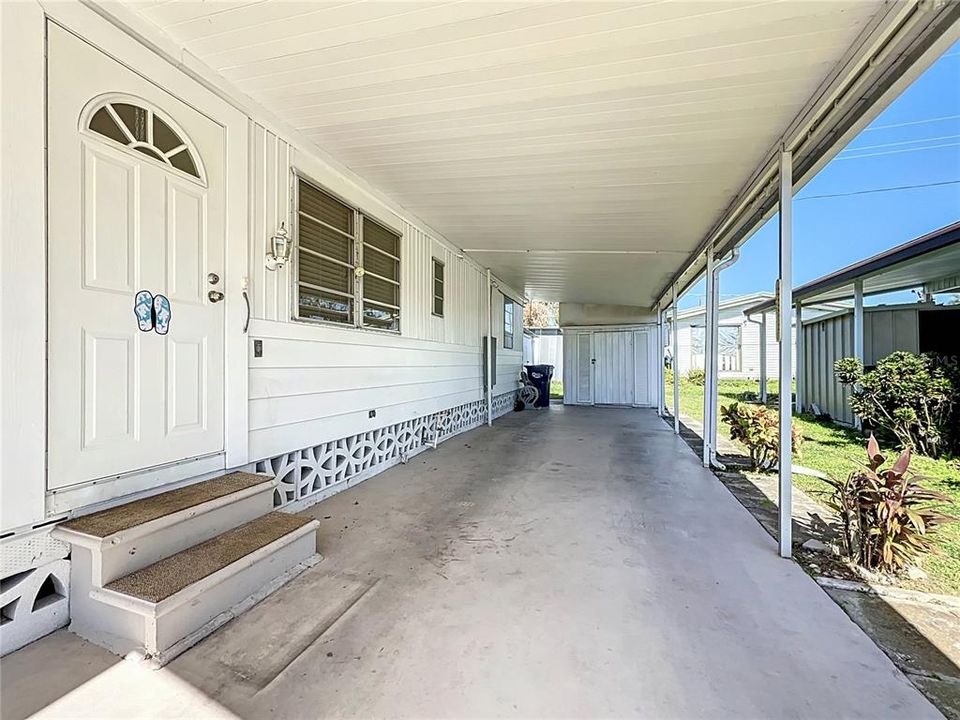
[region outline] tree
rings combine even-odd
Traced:
[[[558,323],[558,319],[559,303],[554,302],[532,301],[524,307],[523,326],[529,328],[557,327]]]

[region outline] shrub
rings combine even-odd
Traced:
[[[921,486],[918,481],[922,479],[909,470],[911,451],[908,447],[889,468],[881,469],[885,459],[872,433],[867,445],[867,466],[851,472],[845,481],[826,479],[833,489],[826,503],[840,516],[843,525],[845,549],[851,559],[867,569],[895,573],[916,562],[919,556],[935,549],[929,536],[937,527],[954,519],[930,507],[931,502],[950,500],[946,496]]]
[[[956,448],[960,435],[955,431],[960,418],[960,382],[955,368],[941,365],[934,354],[921,355],[900,351],[881,359],[874,370],[864,373],[860,361],[854,358],[845,358],[837,361],[834,366],[835,375],[842,384],[854,387],[849,404],[854,412],[872,426],[882,429],[897,439],[903,448],[911,448],[925,455],[937,458],[946,448]]]
[[[770,410],[766,406],[735,402],[727,406],[721,407],[720,413],[723,422],[731,427],[731,438],[744,444],[749,451],[752,467],[757,470],[769,471],[776,465],[779,453],[779,417],[777,412]],[[792,452],[800,454],[803,438],[798,426],[792,425]]]
[[[686,378],[688,382],[694,385],[701,386],[705,386],[705,370],[701,368],[692,368],[686,373]]]

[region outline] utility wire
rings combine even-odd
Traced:
[[[928,118],[912,121],[908,121],[883,125],[871,126],[864,129],[863,132],[912,126],[950,120],[960,119],[960,115],[950,115]]]
[[[934,136],[923,138],[871,145],[867,145],[852,147],[848,147],[839,154],[848,153],[854,153],[861,151],[909,145],[928,142],[939,142],[945,140],[952,140],[960,138],[960,134],[942,136]]]
[[[926,150],[960,146],[960,143],[946,143],[936,145],[920,147],[899,149],[873,153],[867,153],[856,155],[850,155],[846,156],[838,155],[835,160],[848,160],[897,154],[901,154]]]
[[[798,202],[806,200],[832,198],[888,192],[913,189],[945,186],[949,185],[960,184],[960,179],[929,183],[870,189],[843,193],[813,195],[794,198]]]

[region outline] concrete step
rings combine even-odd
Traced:
[[[268,476],[245,473],[234,473],[162,493],[64,522],[52,531],[53,537],[71,543],[73,564],[71,579],[78,581],[75,589],[100,588],[114,580],[179,552],[271,511],[273,506],[272,496],[276,481]]]
[[[162,665],[317,561],[316,548],[317,520],[278,512],[272,512],[166,558],[107,583],[103,588],[92,588],[86,601],[71,608],[71,630],[83,637],[123,655],[133,652],[141,653],[155,664]]]

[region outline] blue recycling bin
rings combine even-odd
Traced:
[[[554,366],[550,365],[526,365],[527,376],[531,383],[538,389],[539,395],[534,407],[549,407],[550,401],[550,384],[552,377]]]

